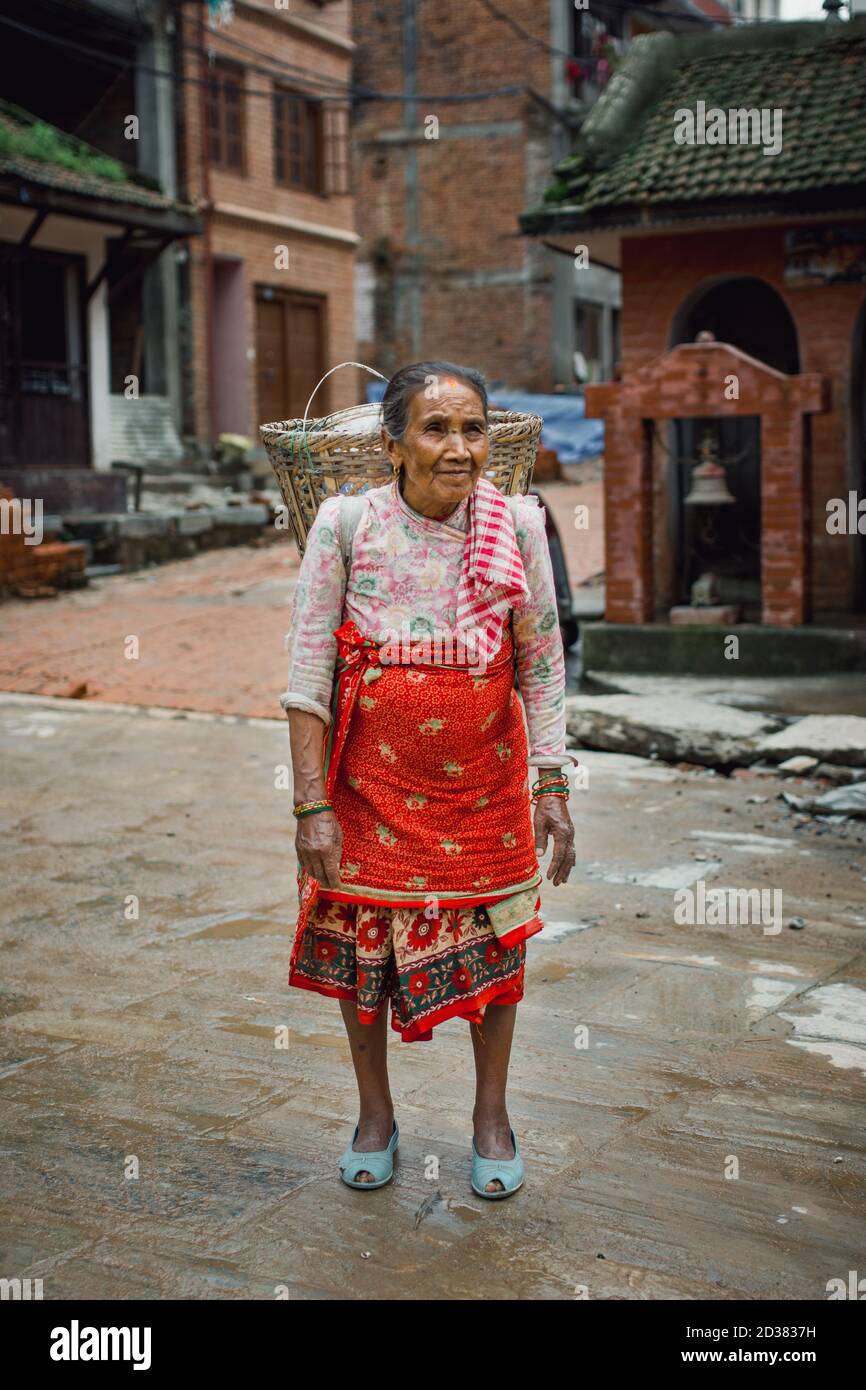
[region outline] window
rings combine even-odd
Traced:
[[[274,178],[276,183],[288,187],[316,193],[324,193],[323,131],[322,104],[296,92],[277,90],[274,95]]]
[[[349,156],[348,133],[349,116],[348,107],[345,103],[325,103],[324,109],[325,153],[325,176],[326,192],[333,195],[348,194],[351,190],[349,170]]]
[[[212,164],[240,173],[244,173],[244,77],[242,68],[234,64],[218,61],[214,65],[208,96],[208,126],[209,156]]]
[[[605,379],[604,366],[604,307],[593,303],[579,302],[576,306],[576,349],[583,359],[583,367],[587,374],[585,379],[593,383]]]

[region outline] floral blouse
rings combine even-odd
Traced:
[[[407,631],[415,641],[455,627],[457,593],[468,527],[468,497],[443,521],[424,517],[407,504],[395,482],[369,490],[352,542],[351,574],[347,581],[340,545],[340,497],[328,497],[321,505],[311,527],[298,577],[290,629],[286,639],[289,661],[287,689],[279,698],[283,709],[296,708],[315,713],[328,725],[337,651],[334,629],[353,619],[360,631],[383,643],[387,632]],[[519,687],[526,716],[530,764],[563,764],[574,759],[565,753],[564,658],[552,568],[546,536],[543,510],[534,496],[519,496],[512,513],[530,596],[512,611]]]

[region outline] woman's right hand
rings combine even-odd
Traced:
[[[342,832],[336,817],[332,811],[324,811],[302,817],[297,823],[296,851],[299,864],[324,888],[341,889],[339,867],[342,851]]]

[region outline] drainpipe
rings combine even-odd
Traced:
[[[208,443],[212,448],[217,436],[215,422],[214,334],[213,327],[214,273],[212,249],[212,215],[208,125],[208,86],[209,78],[205,39],[205,12],[207,8],[207,0],[201,0],[198,21],[199,32],[200,86],[200,137],[201,193],[204,206],[204,231],[203,235],[205,268],[205,325],[207,352],[207,411],[209,438]]]
[[[412,355],[416,360],[422,352],[422,332],[418,205],[418,155],[414,139],[407,143],[404,179],[407,240],[409,249],[408,282],[409,317]],[[413,131],[417,123],[417,103],[414,99],[417,89],[417,0],[403,0],[402,23],[404,92],[411,99],[404,102],[404,126]]]

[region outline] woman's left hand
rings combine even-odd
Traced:
[[[546,877],[556,886],[567,881],[576,860],[574,846],[575,832],[565,797],[551,794],[541,796],[535,801],[533,819],[536,854],[540,859],[546,849],[549,835],[553,836],[553,853]]]

